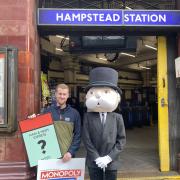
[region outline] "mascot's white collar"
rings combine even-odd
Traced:
[[[99,112],[100,118],[102,122],[103,116],[104,114],[104,118],[106,121],[107,113],[107,112]],[[103,115],[102,116],[102,114],[103,114]]]

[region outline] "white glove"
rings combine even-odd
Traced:
[[[107,166],[112,160],[110,156],[106,155],[107,156],[97,158],[95,161],[98,167],[102,169],[107,167]]]

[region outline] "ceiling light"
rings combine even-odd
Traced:
[[[56,35],[56,37],[64,39],[69,40],[69,37],[62,36],[58,35]]]
[[[125,6],[126,9],[131,10],[133,9],[127,6]]]
[[[105,58],[104,58],[99,57],[98,59],[106,61],[108,60]]]
[[[100,57],[100,55],[98,54],[96,54],[96,58],[102,60],[107,61],[107,58]]]
[[[69,40],[69,37],[64,38],[67,40]]]
[[[56,37],[63,38],[64,38],[64,36],[56,35]]]
[[[120,54],[132,57],[136,58],[135,57],[137,56],[127,53],[121,52]]]
[[[140,65],[137,66],[143,69],[151,69],[151,68]]]
[[[57,51],[61,51],[62,53],[63,49],[59,48],[56,48]]]
[[[157,51],[157,48],[154,47],[149,45],[145,44],[145,46],[152,49]]]
[[[131,10],[133,9],[128,6],[123,5],[125,4],[120,5],[124,8],[122,9],[126,9]]]

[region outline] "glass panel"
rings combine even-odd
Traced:
[[[3,124],[5,124],[5,111],[4,96],[5,98],[4,90],[5,80],[4,75],[5,77],[5,70],[4,72],[5,68],[5,54],[0,53],[0,125]]]

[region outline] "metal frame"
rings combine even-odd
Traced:
[[[175,9],[176,4],[176,0],[133,0],[65,0],[67,1],[61,0],[39,0],[39,8],[74,8],[93,9],[124,9],[127,7],[129,7],[133,9],[172,9],[170,10]],[[162,8],[161,5],[164,5],[164,7]]]
[[[160,167],[161,172],[162,171],[168,171],[170,170],[170,166],[169,141],[169,116],[168,97],[168,87],[167,58],[167,42],[166,37],[162,36],[159,36],[158,39],[158,44],[157,63],[157,70],[158,96],[158,127],[159,147]]]
[[[8,46],[0,48],[0,53],[5,54],[5,58],[4,79],[4,99],[5,123],[0,125],[0,132],[10,133],[16,131],[17,129],[17,102],[18,94],[17,96],[18,91],[17,74],[17,65],[18,53],[17,55],[18,50],[16,48]]]
[[[4,56],[4,77],[3,75],[4,81],[4,93],[3,91],[4,101],[4,123],[2,124],[0,124],[0,127],[7,127],[8,122],[7,119],[8,119],[7,116],[7,107],[8,109],[7,102],[7,91],[5,91],[6,88],[7,90],[7,80],[6,82],[7,76],[7,65],[8,67],[7,63],[8,65],[7,60],[7,52],[4,51],[0,49],[0,54],[3,54]]]

